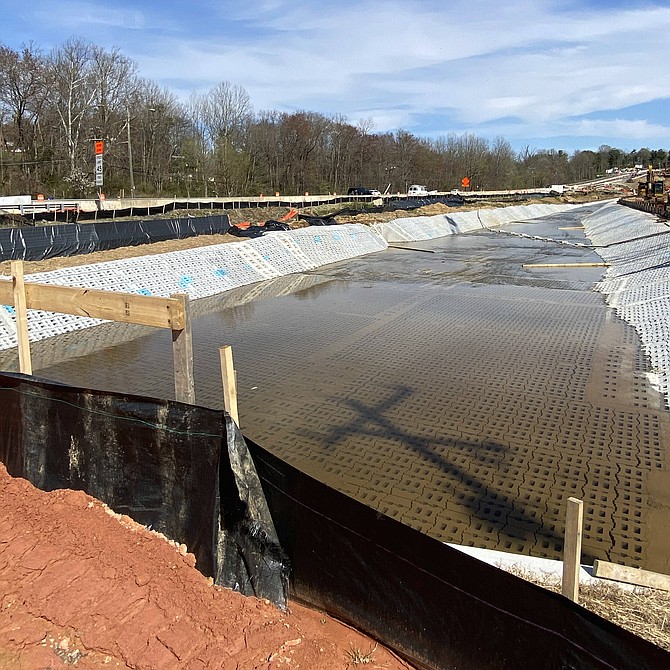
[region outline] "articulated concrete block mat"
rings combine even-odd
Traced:
[[[455,209],[453,213],[433,216],[410,217],[374,224],[374,227],[388,243],[427,240],[489,227],[494,227],[517,221],[525,221],[550,215],[580,207],[579,205],[550,205],[536,204],[505,207],[461,212]]]
[[[633,326],[639,335],[649,362],[650,378],[664,395],[667,402],[670,397],[670,298],[670,264],[668,260],[668,250],[670,243],[670,224],[652,215],[611,204],[598,210],[586,219],[585,226],[598,254],[610,265],[604,278],[597,287],[620,317]]]

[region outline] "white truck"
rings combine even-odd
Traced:
[[[416,184],[409,186],[408,195],[417,196],[424,196],[429,194],[429,193],[425,185],[419,185]]]

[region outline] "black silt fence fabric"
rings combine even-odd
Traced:
[[[248,441],[281,544],[291,562],[290,590],[295,598],[332,614],[375,637],[418,666],[432,669],[493,670],[528,668],[557,669],[658,669],[670,667],[669,653],[586,610],[567,599],[475,559],[374,510],[309,477],[253,443]]]
[[[38,488],[47,491],[62,488],[81,490],[109,505],[114,510],[186,546],[195,555],[197,568],[219,585],[270,600],[283,609],[286,605],[287,570],[257,476],[240,432],[226,413],[176,402],[70,387],[18,374],[0,373],[0,458],[11,475],[25,478]]]
[[[228,414],[178,403],[69,387],[18,374],[0,373],[0,458],[13,476],[25,477],[44,491],[62,487],[83,489],[112,507],[188,546],[196,556],[198,567],[220,584],[285,605],[287,570],[291,561],[290,586],[295,598],[332,614],[366,632],[421,668],[472,670],[533,668],[645,670],[670,668],[670,654],[563,598],[475,559],[379,513],[308,476],[251,442],[244,440]]]
[[[20,260],[33,261],[62,256],[71,256],[129,246],[136,246],[161,241],[186,238],[201,235],[226,233],[230,227],[229,218],[227,214],[199,217],[186,217],[157,220],[119,221],[77,224],[46,225],[42,226],[0,229],[0,260]]]

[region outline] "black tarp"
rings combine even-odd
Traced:
[[[281,544],[291,563],[290,587],[293,597],[328,612],[370,634],[415,664],[433,669],[494,670],[529,668],[635,670],[670,668],[670,654],[562,597],[469,556],[372,509],[313,479],[255,444],[248,441]]]
[[[201,235],[226,233],[230,227],[229,218],[227,214],[199,217],[186,217],[156,220],[112,221],[81,224],[66,224],[0,229],[0,260],[42,260],[53,257],[77,255],[129,246],[134,246],[167,240],[179,239]]]
[[[307,222],[311,226],[319,226],[336,225],[337,223],[336,219],[332,216],[317,217],[313,216],[299,214],[298,218]]]
[[[60,487],[80,488],[120,511],[188,546],[203,573],[217,576],[217,583],[282,603],[290,563],[290,587],[294,598],[329,613],[363,630],[419,667],[443,670],[570,669],[660,670],[670,667],[670,654],[560,596],[475,559],[379,513],[308,476],[242,436],[226,413],[178,403],[69,387],[18,374],[0,373],[0,457],[12,475],[25,477],[45,491]]]
[[[0,373],[0,458],[12,476],[23,477],[44,491],[65,488],[83,490],[114,509],[184,545],[195,555],[198,569],[218,584],[270,600],[282,608],[286,605],[287,569],[246,444],[235,424],[226,413],[176,402],[70,387],[18,374]]]

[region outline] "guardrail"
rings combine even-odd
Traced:
[[[5,211],[17,211],[20,215],[24,216],[37,213],[49,213],[53,212],[54,214],[63,213],[74,212],[78,214],[80,210],[80,201],[76,200],[55,200],[51,201],[34,201],[29,204],[21,204],[17,207],[5,207]]]

